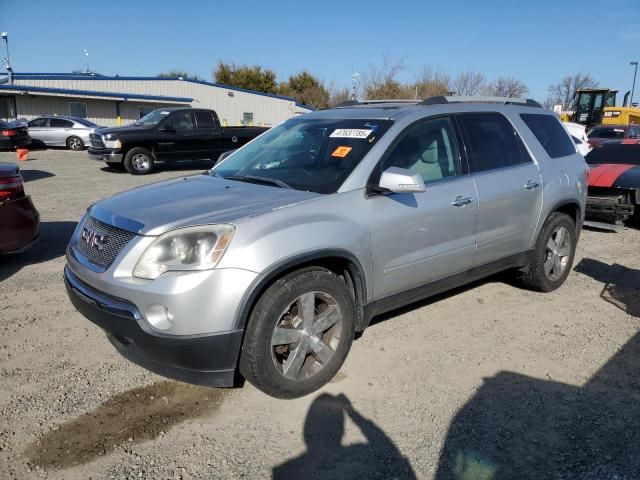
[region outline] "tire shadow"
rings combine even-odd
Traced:
[[[42,222],[40,225],[38,238],[35,244],[25,251],[20,253],[0,255],[0,282],[5,280],[17,272],[25,266],[45,262],[63,256],[70,239],[77,225],[77,222],[65,221],[56,221],[52,222]]]

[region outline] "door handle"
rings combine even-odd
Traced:
[[[464,206],[471,203],[474,199],[470,197],[461,196],[461,195],[456,197],[456,198],[452,203],[453,206],[459,207]]]
[[[525,189],[530,190],[534,189],[538,187],[539,187],[539,183],[535,181],[532,180],[528,180],[525,185]]]

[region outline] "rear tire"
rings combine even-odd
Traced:
[[[547,218],[538,236],[535,247],[525,271],[520,273],[518,280],[526,288],[541,292],[550,292],[560,287],[569,275],[573,263],[577,241],[577,234],[574,220],[567,214],[555,212]]]
[[[152,154],[146,148],[137,147],[128,151],[124,159],[124,167],[131,175],[143,175],[151,173],[154,169],[154,160]]]
[[[344,282],[334,272],[318,267],[310,267],[287,275],[273,283],[261,296],[252,312],[246,330],[240,360],[240,371],[246,380],[268,395],[279,398],[297,398],[308,394],[320,388],[332,379],[341,367],[347,355],[354,337],[355,323],[354,299]]]
[[[85,147],[84,143],[82,139],[76,136],[70,136],[66,141],[66,145],[69,150],[78,151],[83,150]]]

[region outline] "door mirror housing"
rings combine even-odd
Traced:
[[[384,192],[403,193],[419,193],[425,191],[425,186],[422,177],[419,173],[415,173],[407,169],[396,167],[390,167],[382,173],[379,183],[378,191]]]

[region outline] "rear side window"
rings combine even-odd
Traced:
[[[42,128],[43,127],[47,127],[47,124],[49,120],[46,118],[40,118],[30,121],[28,124],[29,127],[38,127]]]
[[[216,127],[215,121],[212,114],[209,112],[199,111],[194,112],[197,128],[202,128],[211,129]]]
[[[521,114],[520,116],[534,134],[549,156],[551,158],[557,158],[569,155],[575,154],[576,150],[565,130],[557,119],[551,115],[535,114]]]
[[[72,128],[73,126],[73,122],[66,120],[62,119],[52,118],[50,121],[50,127],[55,128]]]
[[[472,171],[479,172],[512,166],[528,162],[522,155],[517,134],[508,120],[500,114],[487,113],[489,114],[460,115],[460,119],[466,133],[470,157]]]

